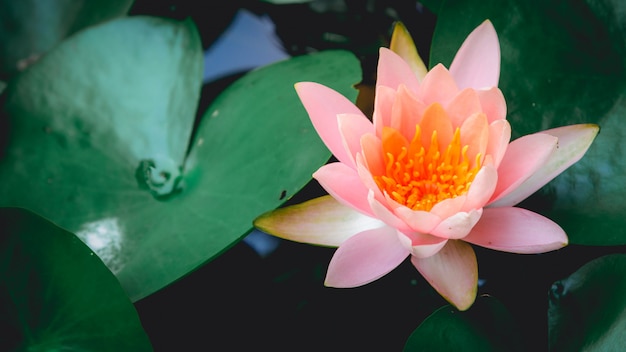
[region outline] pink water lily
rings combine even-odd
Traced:
[[[328,246],[339,246],[328,267],[325,285],[335,287],[354,287],[366,284],[385,275],[409,257],[413,265],[440,294],[460,310],[469,309],[476,297],[478,274],[476,258],[471,244],[512,253],[539,253],[559,249],[568,243],[568,238],[560,226],[542,215],[513,206],[533,193],[583,156],[598,132],[598,126],[589,124],[567,126],[525,136],[511,142],[511,128],[507,120],[505,98],[498,87],[500,55],[498,37],[490,21],[485,21],[469,35],[457,53],[449,70],[440,63],[427,72],[412,45],[391,44],[392,50],[381,47],[377,73],[376,95],[372,122],[352,103],[334,90],[313,82],[297,83],[296,90],[317,132],[338,161],[323,166],[313,175],[330,195],[262,215],[254,222],[258,228],[277,236],[296,241]],[[401,42],[407,38],[400,33]]]

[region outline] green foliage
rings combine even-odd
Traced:
[[[548,314],[550,349],[554,351],[619,351],[623,349],[626,338],[626,254],[614,254],[598,258],[585,265],[567,278],[554,283],[550,292],[550,302]]]
[[[500,86],[507,101],[508,118],[512,125],[515,137],[553,127],[579,123],[595,123],[601,126],[601,132],[583,159],[561,175],[528,200],[524,205],[553,219],[567,231],[571,243],[594,245],[609,245],[626,244],[626,204],[623,200],[626,196],[625,183],[620,181],[626,173],[626,144],[622,143],[626,129],[622,119],[626,114],[626,68],[625,17],[618,15],[626,12],[626,3],[615,0],[590,0],[573,2],[551,1],[495,0],[482,1],[452,0],[447,2],[438,14],[438,21],[433,40],[431,66],[438,62],[449,65],[456,50],[470,31],[486,19],[491,19],[498,33],[502,55]]]
[[[148,294],[137,287],[129,287],[130,275],[139,286],[144,272],[161,268],[152,257],[150,265],[143,261],[146,256],[159,254],[149,250],[150,246],[161,246],[153,228],[168,230],[159,223],[173,221],[166,215],[165,202],[155,200],[152,193],[136,176],[146,162],[158,162],[151,177],[157,182],[160,175],[180,173],[192,128],[201,83],[202,63],[200,40],[192,23],[140,17],[119,19],[84,31],[65,41],[41,60],[10,82],[6,89],[4,112],[8,115],[9,141],[0,165],[1,192],[4,196],[0,201],[3,206],[22,206],[54,221],[82,238],[98,253],[113,272],[118,274],[123,285],[132,297]],[[128,274],[129,264],[141,260],[144,270]],[[168,186],[172,186],[175,177],[170,177]],[[166,237],[177,236],[168,232]]]
[[[29,0],[25,1],[0,0],[0,80],[1,102],[0,141],[0,206],[20,208],[0,208],[0,350],[72,349],[77,350],[151,350],[131,303],[155,292],[222,253],[248,233],[257,215],[275,208],[295,194],[330,156],[315,132],[292,87],[295,82],[308,80],[323,83],[355,101],[353,85],[361,79],[358,59],[344,51],[330,51],[291,59],[249,73],[226,89],[211,105],[194,129],[202,76],[201,41],[193,23],[145,17],[113,19],[126,13],[132,1]],[[448,1],[423,1],[438,17],[430,64],[448,63],[467,34],[487,17],[495,24],[502,50],[501,87],[505,95],[515,137],[553,127],[577,123],[598,123],[603,130],[583,159],[522,205],[549,216],[566,229],[572,243],[600,245],[626,244],[626,188],[621,180],[626,170],[623,117],[626,113],[625,4],[616,0],[584,0],[575,2],[524,0]],[[552,287],[548,310],[551,350],[617,350],[626,337],[626,256],[612,255],[595,260]],[[448,306],[437,310],[416,329],[407,342],[405,350],[511,351],[522,347],[517,327],[508,311],[496,299],[479,297],[471,309],[462,313]],[[264,0],[274,4],[304,3],[310,0]]]
[[[67,40],[9,83],[3,110],[8,120],[8,139],[0,165],[0,205],[25,207],[49,219],[79,236],[97,253],[117,276],[132,300],[137,300],[167,285],[228,248],[252,228],[252,220],[261,213],[277,207],[311,179],[311,174],[328,159],[329,153],[319,139],[297,97],[292,84],[300,80],[313,80],[331,86],[353,99],[357,93],[351,86],[360,80],[360,68],[355,56],[345,52],[329,52],[290,60],[252,72],[223,92],[206,113],[190,146],[202,75],[201,42],[192,23],[145,17],[119,19],[86,30]]]
[[[479,297],[472,307],[467,311],[461,312],[448,305],[440,308],[423,321],[408,339],[404,348],[404,352],[417,351],[475,351],[479,352],[492,351],[517,351],[522,349],[520,337],[511,315],[501,303],[492,297]]]
[[[148,351],[152,349],[135,310],[116,278],[96,255],[75,236],[34,214],[22,209],[2,208],[0,212],[0,351]]]
[[[126,14],[134,0],[57,0],[53,1],[45,0],[0,0],[0,55],[0,79],[14,75],[17,71],[31,64],[40,56],[44,54],[68,36],[84,28]]]

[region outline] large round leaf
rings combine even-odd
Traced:
[[[626,340],[626,254],[612,254],[593,260],[568,277],[555,283],[552,287],[550,294],[548,317],[549,327],[550,349],[556,351],[622,351]]]
[[[4,111],[8,116],[7,145],[0,163],[0,204],[6,206],[22,206],[50,219],[79,236],[98,253],[112,271],[118,275],[124,287],[133,298],[147,294],[182,275],[179,268],[172,266],[177,275],[173,277],[171,272],[162,273],[159,263],[166,259],[154,260],[152,256],[160,257],[157,247],[170,247],[176,237],[186,231],[182,228],[163,227],[160,222],[175,223],[165,202],[154,199],[172,188],[183,164],[193,124],[202,76],[202,61],[200,41],[193,23],[143,17],[116,20],[86,30],[69,39],[10,82],[6,89]],[[141,262],[142,270],[127,265],[136,261]],[[146,280],[155,282],[148,286]]]
[[[133,1],[129,0],[19,0],[0,0],[0,55],[0,78],[11,75],[30,64],[69,35],[85,27],[99,23],[125,14],[129,9]]]
[[[501,303],[492,297],[479,297],[469,311],[461,312],[448,305],[440,308],[423,321],[408,339],[404,349],[405,352],[416,351],[475,351],[479,352],[490,351],[518,351],[523,350],[519,333],[511,315]]]
[[[626,201],[626,183],[622,182],[626,175],[626,146],[623,142],[626,126],[623,122],[626,115],[626,41],[626,3],[618,0],[582,0],[570,2],[559,1],[493,0],[482,1],[452,0],[446,2],[439,12],[437,25],[433,39],[431,66],[438,62],[448,65],[465,37],[486,18],[492,21],[500,39],[502,58],[500,85],[508,104],[508,118],[512,125],[515,137],[549,128],[578,123],[598,123],[602,130],[583,159],[557,178],[524,204],[552,218],[566,230],[572,243],[602,245],[626,244]]]
[[[200,232],[204,247],[199,250],[206,258],[215,255],[228,245],[251,229],[252,221],[262,213],[274,209],[291,197],[311,179],[312,173],[329,159],[330,153],[319,138],[295,92],[294,83],[301,81],[316,81],[332,88],[354,101],[358,92],[352,87],[361,80],[360,64],[353,54],[345,51],[329,51],[290,59],[248,73],[225,90],[205,113],[194,140],[185,168],[185,185],[187,190],[180,197],[181,204],[189,204],[190,208],[185,209],[202,228]]]
[[[169,284],[221,252],[248,232],[255,216],[278,206],[310,180],[312,172],[326,161],[330,154],[319,139],[296,95],[292,84],[300,80],[315,80],[335,88],[353,99],[357,93],[351,86],[360,80],[359,62],[347,52],[331,52],[290,60],[250,73],[224,92],[205,115],[191,148],[189,160],[185,163],[202,76],[200,41],[192,24],[153,18],[125,18],[86,30],[69,39],[8,84],[4,108],[9,124],[7,143],[0,165],[0,205],[26,207],[52,220],[81,237],[105,262],[118,277],[131,299],[137,300]]]
[[[148,351],[152,349],[147,336],[143,330],[136,311],[115,277],[97,256],[75,236],[34,214],[22,209],[4,208],[0,210],[0,350],[5,351]]]

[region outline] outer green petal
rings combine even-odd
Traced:
[[[574,163],[581,159],[595,138],[599,131],[599,126],[592,124],[580,124],[551,129],[539,132],[543,134],[547,134],[558,138],[557,147],[543,166],[539,168],[536,172],[509,194],[489,205],[491,207],[513,206],[525,199],[565,170]]]
[[[254,221],[254,225],[260,230],[278,237],[294,241],[332,247],[336,247],[352,236],[363,231],[386,226],[383,222],[358,212],[341,204],[332,197],[327,195],[295,205],[282,208],[263,214]]]
[[[405,26],[400,22],[396,22],[394,28],[391,39],[390,49],[403,58],[409,65],[420,82],[424,78],[428,71],[415,46],[413,39]]]

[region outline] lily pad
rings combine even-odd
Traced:
[[[8,84],[3,111],[9,128],[0,165],[0,205],[24,207],[52,220],[80,237],[96,252],[116,275],[132,300],[137,300],[158,290],[224,251],[249,231],[256,216],[279,206],[310,180],[312,172],[326,161],[330,154],[318,138],[292,86],[297,80],[314,80],[333,87],[353,99],[357,93],[351,86],[360,80],[359,60],[347,52],[328,52],[289,60],[249,73],[226,90],[207,111],[190,143],[202,77],[202,47],[193,23],[145,17],[128,17],[88,29],[70,38]]]
[[[626,146],[623,142],[626,128],[623,122],[626,115],[626,43],[623,39],[626,35],[626,2],[615,0],[587,0],[569,4],[562,1],[490,0],[478,2],[463,0],[450,0],[440,9],[433,39],[430,64],[441,62],[447,65],[451,62],[455,51],[472,29],[486,19],[492,20],[500,40],[502,58],[500,84],[508,105],[508,120],[512,123],[514,137],[554,127],[579,123],[597,123],[602,130],[583,159],[556,178],[522,205],[544,214],[559,223],[568,233],[571,243],[591,245],[611,245],[626,244],[626,219],[623,215],[626,211],[626,183],[620,182],[626,175]]]
[[[2,208],[0,215],[0,351],[152,351],[148,338],[143,330],[137,313],[116,278],[96,255],[75,236],[34,214],[22,209]]]
[[[24,0],[20,1],[6,0],[0,0],[0,64],[0,78],[6,78],[31,64],[65,38],[83,28],[103,22],[126,14],[133,2],[132,0],[67,0],[59,1],[37,0]]]
[[[598,258],[588,263],[567,278],[554,283],[551,289],[548,316],[550,349],[554,351],[622,351],[626,340],[626,254],[614,254]]]
[[[404,348],[404,352],[419,351],[516,351],[522,350],[521,339],[511,314],[506,309],[499,301],[491,297],[484,296],[478,298],[472,307],[467,311],[461,312],[449,305],[440,308],[423,321],[417,329],[411,334]]]

